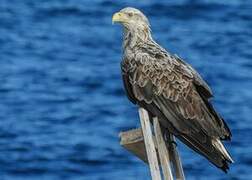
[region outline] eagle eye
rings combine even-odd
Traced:
[[[129,15],[127,16],[132,17],[133,15],[133,13],[131,12],[127,14]]]

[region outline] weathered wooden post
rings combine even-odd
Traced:
[[[167,149],[166,143],[164,139],[163,133],[162,133],[160,125],[158,120],[155,116],[155,118],[153,118],[153,122],[155,135],[156,139],[158,152],[159,154],[159,158],[160,160],[163,173],[163,176],[165,180],[173,180],[172,172],[170,164],[170,160],[169,153]]]
[[[151,175],[153,180],[161,180],[161,176],[159,166],[157,155],[153,139],[152,135],[151,124],[149,118],[148,112],[143,108],[139,108],[139,113],[141,124],[143,134],[144,138],[145,147],[149,164]]]
[[[159,123],[158,118],[153,118],[153,129],[150,121],[148,113],[144,108],[139,108],[139,115],[142,128],[120,133],[121,140],[120,144],[138,157],[145,162],[149,164],[152,180],[162,180],[162,176],[164,180],[173,180],[172,170],[172,166],[176,175],[176,179],[181,180],[185,179],[182,166],[179,155],[176,149],[176,145],[174,136],[170,134],[166,134],[164,135],[161,127]],[[167,139],[165,139],[165,135],[166,135]]]

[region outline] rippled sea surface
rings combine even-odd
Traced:
[[[67,0],[63,1],[57,0],[46,1],[42,0],[0,0],[0,7],[0,180],[103,180],[107,179],[130,180],[137,179],[141,180],[150,179],[149,171],[146,165],[123,149],[119,144],[118,132],[125,130],[138,127],[139,123],[137,110],[125,97],[121,79],[120,70],[122,31],[120,26],[111,26],[111,15],[125,6],[131,6],[139,8],[150,18],[154,38],[168,50],[181,56],[196,68],[213,89],[215,95],[214,104],[227,121],[233,133],[233,140],[227,146],[235,160],[235,164],[231,166],[230,172],[226,175],[182,144],[178,144],[183,163],[186,177],[191,180],[208,179],[218,180],[231,179],[238,179],[247,180],[252,179],[252,48],[252,2],[248,0],[201,0],[159,0],[155,1],[147,0],[138,1],[130,0]]]

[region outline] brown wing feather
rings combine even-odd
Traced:
[[[207,84],[201,77],[196,70],[187,63],[180,58],[179,56],[175,55],[176,60],[180,62],[180,63],[184,65],[184,70],[191,70],[189,71],[193,74],[194,78],[193,76],[193,82],[199,92],[203,94],[207,99],[213,97],[213,94],[211,89]]]

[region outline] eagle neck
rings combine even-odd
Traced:
[[[124,33],[123,48],[124,50],[128,49],[132,49],[132,51],[135,47],[139,46],[139,44],[151,41],[153,41],[151,35],[149,27],[147,27],[143,29],[136,28],[128,29],[129,28],[124,28]]]

